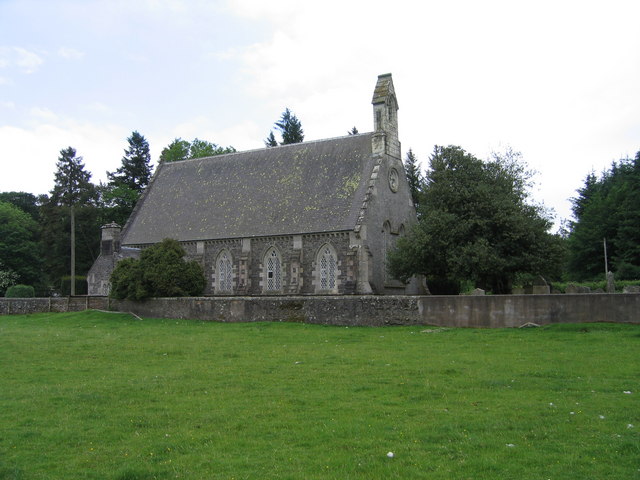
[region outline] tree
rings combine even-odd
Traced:
[[[5,266],[0,270],[4,269],[15,274],[14,280],[24,284],[35,285],[40,282],[41,272],[41,264],[40,251],[38,243],[38,225],[32,217],[20,209],[9,203],[0,202],[0,264]],[[10,275],[5,275],[5,279],[13,277]]]
[[[569,255],[568,270],[574,280],[591,280],[604,277],[604,242],[606,238],[609,269],[615,272],[618,279],[640,279],[640,202],[640,151],[633,159],[628,158],[612,163],[611,167],[598,178],[592,171],[584,180],[584,186],[577,190],[578,196],[572,199],[574,220],[571,224],[568,241]]]
[[[349,132],[348,130],[348,135],[357,135],[359,133],[356,127],[354,126]]]
[[[189,158],[190,146],[189,142],[180,138],[176,138],[166,147],[162,150],[159,161],[161,162],[169,162],[180,161],[185,160]]]
[[[282,138],[281,145],[284,145],[303,142],[304,134],[301,123],[295,115],[287,108],[282,114],[280,120],[275,123],[276,129],[280,131]],[[272,131],[265,143],[269,146],[274,146],[275,138]]]
[[[200,139],[196,138],[191,142],[190,151],[190,158],[200,158],[213,156],[236,152],[235,148],[231,147],[221,147],[214,143],[203,140],[198,140]]]
[[[173,142],[163,149],[160,156],[160,162],[169,162],[186,160],[190,158],[199,158],[219,155],[231,153],[235,153],[236,149],[232,146],[222,147],[214,143],[196,138],[191,142],[179,138],[175,138]]]
[[[150,181],[152,170],[150,163],[150,152],[149,145],[145,137],[135,130],[127,140],[129,146],[126,150],[121,162],[121,166],[114,172],[107,172],[108,183],[99,187],[106,216],[105,221],[114,221],[122,225],[126,222],[140,196]]]
[[[49,280],[55,283],[71,270],[71,275],[75,277],[77,252],[78,266],[84,272],[88,271],[96,257],[99,245],[100,229],[97,205],[97,189],[90,181],[91,174],[86,170],[81,157],[76,155],[76,149],[69,147],[62,150],[58,159],[54,187],[49,198],[44,203],[42,209],[42,237],[44,268]],[[78,251],[76,251],[76,225],[79,236]]]
[[[0,192],[0,202],[5,202],[10,203],[19,208],[31,216],[35,221],[39,221],[39,201],[37,197],[31,193],[10,191],[12,192]]]
[[[120,299],[140,300],[151,297],[163,297],[196,296],[201,294],[205,285],[204,273],[200,264],[195,261],[184,261],[185,251],[178,241],[171,239],[165,239],[160,243],[143,250],[139,260],[131,259],[126,259],[118,263],[111,276],[111,296]]]
[[[424,180],[415,156],[411,148],[406,154],[405,165],[405,169],[412,199],[414,207],[417,209],[420,203],[420,198],[422,186]]]
[[[122,158],[120,167],[114,172],[107,172],[107,176],[109,180],[109,185],[118,186],[125,186],[139,194],[143,191],[148,184],[150,180],[152,172],[149,143],[139,132],[133,131],[131,135],[127,140],[129,147]]]
[[[270,133],[266,140],[265,141],[265,145],[268,147],[274,147],[278,146],[278,144],[275,138],[273,131],[270,131]]]
[[[544,208],[527,203],[531,176],[521,161],[519,153],[509,150],[503,154],[496,154],[485,163],[457,146],[442,147],[436,146],[430,158],[430,165],[425,177],[419,220],[406,237],[398,239],[397,249],[389,253],[389,271],[396,277],[406,281],[413,274],[426,275],[432,293],[458,293],[464,281],[472,282],[478,287],[497,293],[509,293],[517,276],[523,274],[557,275],[563,252],[559,238],[548,233],[552,223]]]

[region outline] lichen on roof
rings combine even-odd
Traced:
[[[372,167],[371,133],[337,138],[165,164],[154,179],[123,233],[123,244],[137,245],[158,242],[168,237],[184,241],[350,230],[355,227],[360,206],[366,190],[365,182]]]

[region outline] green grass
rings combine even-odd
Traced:
[[[534,329],[448,329],[424,327],[346,328],[293,324],[221,324],[178,320],[134,319],[125,314],[83,313],[0,317],[0,479],[387,479],[640,479],[640,326],[600,324],[563,325]]]

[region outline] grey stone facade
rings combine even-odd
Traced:
[[[202,264],[206,279],[205,295],[325,295],[422,293],[390,278],[386,271],[386,253],[416,219],[402,160],[398,133],[397,102],[391,74],[378,76],[373,97],[374,132],[160,165],[122,232],[121,250],[104,250],[89,274],[89,295],[102,295],[108,288],[108,275],[126,249],[143,248],[167,238],[175,238],[184,245],[188,257]],[[110,236],[118,236],[107,228]]]

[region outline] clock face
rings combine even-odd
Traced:
[[[392,192],[394,192],[394,193],[398,191],[399,183],[399,176],[397,171],[395,168],[391,168],[389,172],[389,186]]]

